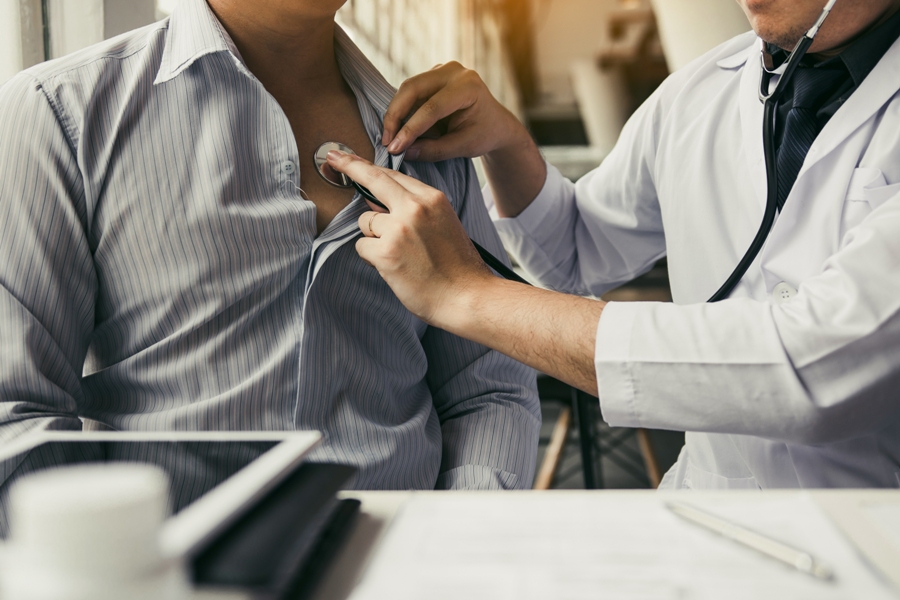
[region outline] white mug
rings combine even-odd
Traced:
[[[168,492],[168,480],[165,473],[156,466],[136,463],[107,463],[57,467],[26,476],[12,484],[9,497],[9,535],[0,555],[0,598],[7,600],[153,600],[188,598],[188,588],[183,562],[162,556],[158,536],[166,515]]]

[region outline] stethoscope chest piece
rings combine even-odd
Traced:
[[[349,154],[356,154],[353,150],[347,146],[338,142],[326,142],[318,147],[314,155],[314,161],[318,174],[327,182],[335,187],[344,188],[350,188],[354,187],[352,180],[345,175],[332,169],[327,160],[327,153],[333,150],[337,150]]]

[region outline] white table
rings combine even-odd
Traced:
[[[802,492],[794,491],[748,492],[663,492],[632,490],[616,491],[571,491],[523,492],[344,492],[342,497],[359,499],[362,503],[360,515],[355,527],[317,589],[315,600],[346,600],[357,585],[367,567],[378,552],[378,546],[399,509],[412,498],[427,495],[443,494],[455,497],[486,498],[499,495],[547,494],[562,501],[595,498],[600,506],[610,501],[630,503],[652,499],[663,502],[668,499],[704,503],[732,500],[739,495],[744,498],[790,499],[807,493],[826,513],[830,510],[839,512],[842,516],[840,526],[852,536],[857,528],[863,538],[867,532],[849,513],[851,507],[859,504],[860,499],[872,499],[895,503],[900,502],[900,491],[843,490]],[[205,600],[243,600],[245,596],[237,594],[214,594],[209,593],[196,596]],[[895,550],[883,548],[879,551],[889,552]]]

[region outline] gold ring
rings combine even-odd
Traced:
[[[374,237],[374,233],[372,229],[372,224],[374,220],[374,219],[378,214],[377,212],[373,212],[368,222],[368,228],[370,237]]]

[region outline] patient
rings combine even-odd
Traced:
[[[367,208],[352,191],[328,185],[315,171],[312,154],[323,141],[340,141],[379,165],[390,165],[444,191],[474,238],[493,252],[502,250],[483,205],[470,162],[408,163],[387,154],[380,143],[382,116],[394,92],[333,22],[340,0],[182,0],[170,19],[21,73],[0,90],[0,443],[35,429],[80,429],[85,418],[119,430],[322,430],[325,440],[312,458],[357,465],[356,488],[525,488],[531,485],[540,419],[532,371],[499,354],[426,325],[407,312],[375,271],[356,256],[357,218]]]

